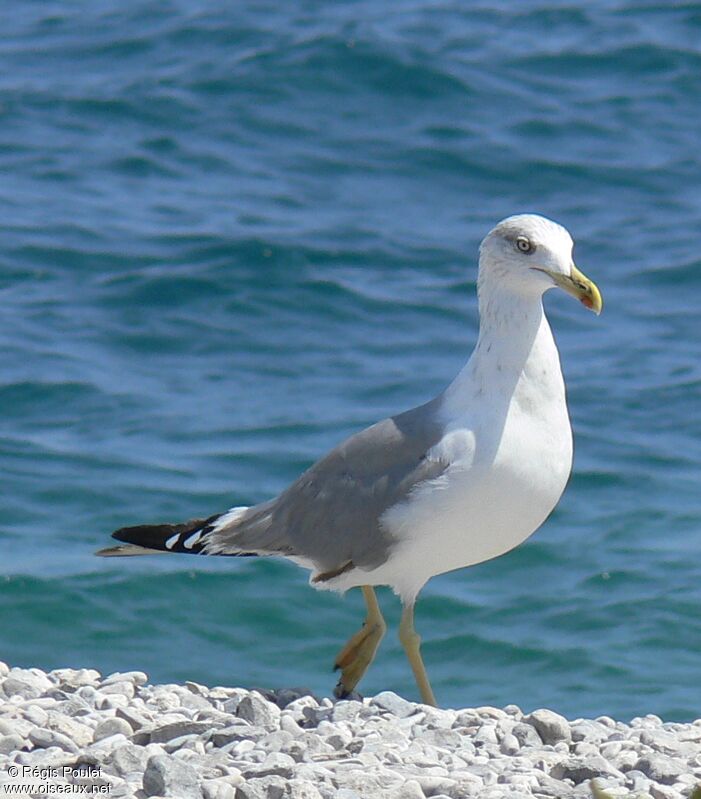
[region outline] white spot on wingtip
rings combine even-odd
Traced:
[[[199,541],[202,535],[202,530],[198,530],[193,533],[186,539],[183,542],[183,547],[190,549]]]
[[[165,543],[165,547],[168,549],[172,549],[173,547],[177,542],[180,534],[174,534],[174,535],[167,539]]]

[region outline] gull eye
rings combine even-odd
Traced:
[[[534,251],[535,247],[527,237],[523,236],[519,236],[516,240],[516,245],[519,251],[526,253],[530,253]]]

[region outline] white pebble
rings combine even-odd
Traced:
[[[93,741],[96,742],[114,735],[121,734],[126,737],[131,735],[133,731],[131,725],[124,719],[116,717],[107,718],[96,726],[93,736]]]
[[[500,744],[500,751],[507,755],[514,755],[519,751],[520,747],[518,739],[511,733],[504,735]]]

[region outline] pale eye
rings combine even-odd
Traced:
[[[530,253],[534,251],[535,247],[527,237],[523,236],[519,236],[516,240],[516,245],[519,250],[524,253]]]

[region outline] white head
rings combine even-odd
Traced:
[[[601,296],[596,285],[580,272],[574,264],[572,255],[573,241],[567,230],[560,225],[542,216],[531,214],[521,214],[503,219],[485,238],[480,246],[479,293],[499,286],[526,297],[540,297],[545,291],[556,286],[579,299],[584,305],[599,314],[602,306]]]

